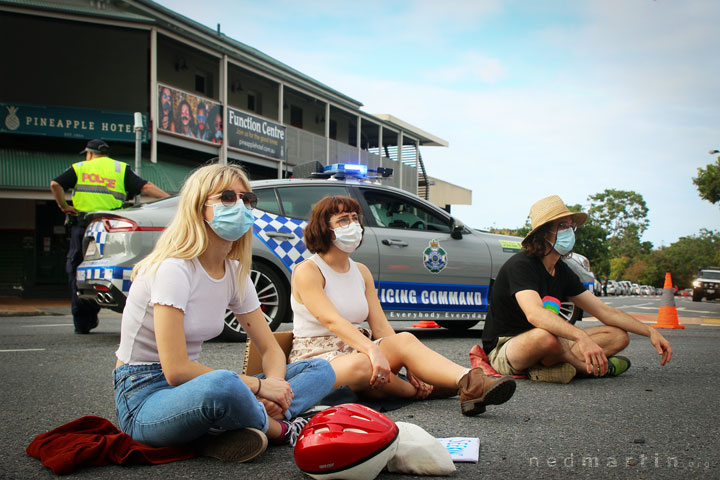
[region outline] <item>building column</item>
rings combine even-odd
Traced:
[[[326,102],[325,111],[325,131],[326,153],[325,164],[328,165],[330,156],[330,139],[329,135],[330,131],[330,104]]]
[[[152,27],[150,31],[150,116],[151,133],[150,146],[150,159],[151,163],[157,163],[157,128],[159,112],[158,109],[158,93],[157,70],[157,27]]]
[[[361,131],[362,117],[358,116],[357,119],[356,140],[357,158],[357,163],[360,164],[361,162]]]
[[[383,166],[382,164],[383,152],[383,128],[382,124],[379,125],[378,140],[378,151],[380,159],[380,165],[378,166]]]
[[[228,114],[227,89],[228,75],[228,59],[227,54],[223,54],[220,64],[220,70],[219,74],[220,82],[220,92],[219,98],[223,108],[223,142],[220,149],[219,156],[219,164],[224,165],[228,164],[227,158],[228,138],[227,134],[228,130],[227,124]]]
[[[402,151],[402,147],[404,140],[403,130],[400,130],[398,137],[397,154],[397,158],[399,171],[399,188],[403,189],[403,174]]]

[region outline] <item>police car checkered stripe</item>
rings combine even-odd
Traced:
[[[87,237],[93,237],[98,248],[101,256],[104,254],[104,248],[107,236],[107,232],[105,230],[104,223],[101,221],[95,221],[90,224],[86,230],[85,235]]]
[[[301,261],[311,256],[302,240],[303,236],[303,231],[307,223],[306,221],[285,217],[255,209],[253,212],[255,216],[255,222],[253,228],[255,236],[267,246],[283,263],[291,271],[295,265]],[[288,240],[282,240],[268,236],[268,232],[277,232],[292,233],[296,236]]]
[[[125,294],[128,294],[131,283],[130,279],[132,267],[104,266],[86,266],[78,268],[76,277],[78,282],[83,282],[89,280],[105,280],[110,282]]]

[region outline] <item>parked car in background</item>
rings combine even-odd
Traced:
[[[698,269],[698,274],[696,278],[693,282],[692,299],[695,302],[701,301],[704,297],[709,300],[720,298],[720,267],[702,267]]]
[[[608,297],[609,296],[617,296],[621,294],[621,288],[617,281],[613,280],[608,280],[607,282],[607,286],[606,288]]]
[[[290,307],[290,275],[295,264],[310,256],[303,242],[303,229],[313,205],[327,195],[345,195],[355,198],[361,205],[365,230],[362,244],[352,257],[367,266],[373,274],[382,307],[389,320],[431,320],[448,329],[463,330],[472,327],[486,316],[490,288],[500,268],[509,257],[520,250],[521,238],[494,234],[469,228],[440,208],[403,190],[357,179],[367,172],[355,173],[336,165],[336,169],[319,178],[253,181],[251,186],[258,199],[255,215],[251,279],[258,293],[265,319],[273,330],[292,319]],[[130,285],[130,274],[134,265],[151,251],[157,238],[175,214],[178,196],[121,210],[93,212],[84,240],[84,262],[78,267],[77,282],[80,297],[115,311],[122,311]],[[587,258],[579,255],[567,262],[590,290],[595,289]],[[227,313],[223,335],[228,340],[244,340],[244,333],[232,314]],[[561,316],[573,323],[582,318],[582,311],[566,300],[561,307]]]
[[[600,295],[601,286],[591,269],[589,259],[583,255],[573,251],[569,256],[566,261],[573,269],[588,290],[597,296]]]

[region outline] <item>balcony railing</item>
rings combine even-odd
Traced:
[[[384,167],[394,169],[393,176],[383,181],[383,184],[397,187],[414,194],[418,194],[418,169],[414,149],[412,155],[403,150],[403,159],[402,164],[394,159],[378,155],[331,139],[326,142],[326,138],[291,126],[287,126],[287,150],[286,161],[291,166],[302,164],[311,161],[319,161],[322,165],[326,164],[327,143],[329,142],[329,164],[340,163],[361,163],[366,165],[370,168]]]

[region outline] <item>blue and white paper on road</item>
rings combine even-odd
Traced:
[[[451,437],[447,438],[436,438],[449,452],[453,462],[468,462],[477,463],[479,459],[479,449],[480,447],[479,438],[465,437]]]

